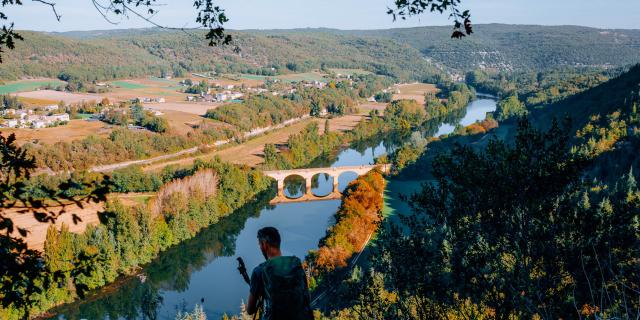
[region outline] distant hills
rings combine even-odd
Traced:
[[[232,32],[241,51],[238,55],[230,48],[209,48],[201,33],[191,33],[153,29],[138,29],[53,33],[22,31],[26,41],[18,42],[16,50],[5,52],[5,63],[0,64],[0,79],[9,80],[27,76],[36,77],[60,77],[86,81],[133,77],[164,72],[179,75],[193,71],[241,72],[268,75],[274,73],[302,72],[323,67],[360,68],[405,80],[433,81],[447,73],[460,73],[477,68],[489,68],[498,70],[541,71],[562,66],[618,67],[640,62],[640,30],[608,30],[571,26],[558,27],[490,24],[476,25],[474,35],[461,40],[450,39],[450,27],[430,27],[378,30],[297,29],[291,30],[253,30]]]
[[[477,68],[481,66],[500,69],[525,71],[536,70],[543,70],[560,66],[622,66],[640,62],[640,30],[608,30],[576,26],[550,26],[488,24],[474,26],[474,34],[457,41],[449,40],[450,27],[430,27],[365,31],[346,31],[342,33],[363,36],[372,36],[390,39],[407,44],[419,50],[423,55],[452,68],[461,69]]]

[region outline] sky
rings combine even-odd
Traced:
[[[387,7],[394,5],[392,0],[217,0],[218,4],[225,9],[230,21],[225,27],[231,29],[267,29],[312,28],[321,27],[343,29],[374,29],[440,25],[450,25],[446,15],[427,14],[404,21],[393,22],[391,17],[386,14]],[[556,25],[577,25],[604,28],[640,29],[640,0],[462,0],[462,7],[470,10],[474,24],[489,23]],[[111,24],[102,17],[94,7],[92,0],[52,0],[62,17],[60,22],[56,21],[50,7],[34,1],[24,0],[24,5],[8,7],[3,10],[15,24],[15,28],[21,30],[58,31],[117,29],[151,27],[149,23],[131,14],[129,18],[113,17],[117,24]],[[153,17],[154,21],[164,26],[179,27],[195,26],[196,11],[193,7],[193,0],[155,0],[162,5],[156,7],[158,13]],[[95,0],[102,3],[108,0]]]

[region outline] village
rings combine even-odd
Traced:
[[[68,113],[54,113],[59,112],[60,107],[57,105],[47,105],[40,110],[26,109],[28,110],[9,108],[0,111],[0,115],[4,118],[1,121],[0,126],[8,128],[31,128],[35,129],[56,126],[65,124],[70,121],[70,117]]]
[[[318,73],[301,74],[305,79],[295,81],[286,77],[255,80],[241,74],[216,78],[194,74],[190,77],[182,78],[162,77],[158,78],[134,79],[93,83],[98,90],[94,93],[70,91],[62,85],[55,88],[41,87],[31,91],[16,92],[8,95],[12,99],[5,99],[0,108],[0,128],[27,129],[41,129],[68,125],[72,120],[99,121],[114,124],[114,115],[126,116],[130,106],[139,105],[147,112],[155,116],[165,115],[169,121],[175,125],[184,125],[191,126],[210,109],[214,109],[226,103],[242,103],[247,96],[262,94],[275,96],[294,94],[298,85],[308,88],[324,89],[327,85],[330,79]],[[336,78],[350,80],[351,75],[335,74]],[[142,130],[140,126],[128,124],[126,127],[133,130]]]

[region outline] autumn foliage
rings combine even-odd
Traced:
[[[180,193],[186,199],[193,197],[196,197],[206,199],[215,196],[218,186],[218,177],[216,173],[213,169],[205,169],[197,172],[193,175],[182,179],[177,179],[170,182],[161,187],[157,194],[157,198],[152,202],[152,211],[155,216],[159,215],[164,209],[170,210],[175,209],[167,205],[171,197],[178,193]]]
[[[498,122],[491,118],[487,118],[487,119],[471,124],[461,129],[460,134],[463,135],[468,135],[483,134],[493,129],[498,127]]]
[[[336,224],[328,230],[326,237],[321,240],[319,250],[311,254],[308,259],[309,264],[315,273],[327,272],[347,265],[347,260],[355,253],[361,251],[369,238],[377,229],[381,220],[381,211],[383,207],[383,193],[385,182],[380,171],[375,169],[350,183],[344,193],[341,206],[336,214]]]

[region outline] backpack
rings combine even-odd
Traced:
[[[265,313],[263,319],[274,320],[286,319],[297,320],[305,320],[313,318],[309,303],[309,295],[306,283],[306,276],[300,261],[297,257],[289,256],[285,257],[281,256],[267,260],[263,265],[262,272],[262,277],[264,285],[265,303]]]

